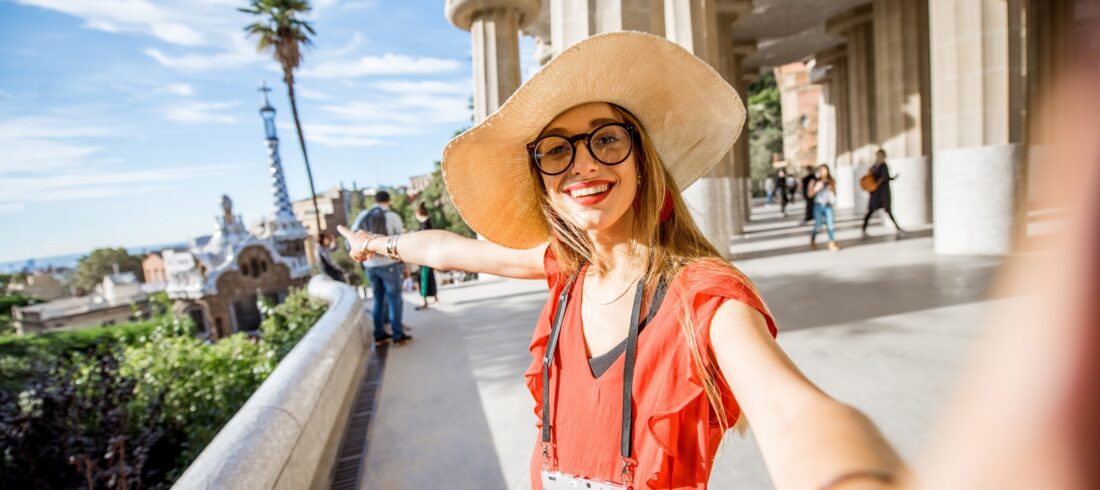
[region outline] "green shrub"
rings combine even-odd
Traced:
[[[146,489],[171,485],[324,312],[324,304],[308,297],[304,291],[294,291],[280,306],[262,305],[264,318],[259,339],[239,333],[212,343],[195,338],[190,320],[162,316],[148,322],[0,340],[0,370],[23,373],[26,381],[13,390],[0,386],[0,488],[28,486],[52,488],[106,484],[124,477]],[[48,450],[33,447],[49,440],[58,441]],[[119,460],[119,454],[130,454],[130,460]]]
[[[41,334],[0,336],[0,390],[10,390],[17,389],[28,379],[35,364],[50,365],[60,358],[76,353],[100,352],[118,345],[128,345],[144,341],[164,319],[159,318],[146,321],[110,326],[93,327],[70,331],[46,332]]]

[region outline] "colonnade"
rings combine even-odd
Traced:
[[[879,148],[886,151],[891,172],[899,178],[892,183],[894,212],[903,227],[934,224],[935,251],[950,254],[1000,254],[1008,251],[1019,234],[1026,204],[1026,161],[1041,142],[1027,138],[1038,94],[1051,82],[1066,48],[1065,36],[1082,17],[1094,15],[1082,0],[869,0],[827,17],[808,30],[821,29],[839,43],[801,57],[814,62],[813,81],[823,86],[818,125],[818,158],[833,167],[838,183],[838,207],[866,209],[867,195],[857,187]],[[520,84],[517,37],[521,30],[536,37],[540,63],[579,41],[599,33],[622,30],[644,31],[669,38],[711,65],[746,99],[746,57],[775,39],[747,40],[738,35],[739,21],[758,14],[752,0],[446,0],[446,14],[453,24],[470,32],[473,45],[475,119],[479,121],[496,109]],[[750,210],[748,140],[747,131],[714,170],[683,193],[707,238],[720,245],[743,232]],[[820,8],[829,4],[804,0],[769,0],[765,8],[805,1]]]

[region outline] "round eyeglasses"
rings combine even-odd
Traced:
[[[574,163],[576,154],[576,142],[584,141],[589,152],[597,162],[610,166],[616,165],[626,160],[632,152],[635,127],[628,123],[609,123],[598,127],[590,133],[583,133],[568,137],[553,135],[544,136],[527,145],[530,160],[542,174],[553,176],[566,172]]]

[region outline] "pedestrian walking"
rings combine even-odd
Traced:
[[[418,287],[423,303],[414,309],[421,310],[429,308],[428,298],[433,297],[433,303],[438,304],[438,297],[436,280],[434,271],[431,267],[424,265],[420,265],[418,273]],[[426,203],[421,202],[416,211],[416,218],[419,223],[419,231],[429,230],[434,229]]]
[[[374,336],[376,343],[381,344],[391,340],[399,346],[413,338],[404,331],[402,320],[403,312],[402,285],[405,274],[405,265],[399,259],[381,255],[361,258],[373,292],[373,308]],[[375,194],[375,206],[361,212],[353,223],[351,229],[377,236],[397,236],[405,231],[400,216],[390,208],[391,197],[387,191],[381,190]],[[384,322],[387,312],[392,335],[385,331]]]
[[[334,243],[332,236],[327,233],[321,233],[318,238],[317,244],[315,248],[315,258],[319,268],[322,273],[339,282],[346,282],[344,274],[331,256],[331,249]]]
[[[781,215],[785,217],[787,216],[786,209],[790,199],[787,174],[785,169],[778,170],[776,179],[777,183],[777,191],[779,195],[781,211]]]
[[[531,488],[706,488],[724,431],[750,423],[777,488],[838,488],[856,483],[884,487],[901,481],[906,468],[867,417],[828,396],[804,377],[775,341],[776,323],[750,280],[726,260],[699,230],[680,193],[724,158],[744,124],[745,110],[735,90],[705,62],[663,37],[628,31],[591,36],[558,54],[485,120],[452,140],[443,151],[442,171],[450,196],[464,219],[484,240],[470,239],[438,229],[386,237],[343,229],[357,257],[380,254],[436,268],[476,271],[508,277],[546,280],[551,291],[533,332],[527,381],[540,420],[530,466]]]
[[[775,178],[769,175],[764,179],[764,185],[767,197],[766,204],[770,205],[774,203],[774,198],[776,187],[776,183]]]
[[[814,203],[810,195],[810,192],[815,181],[816,170],[807,166],[805,174],[801,180],[801,188],[805,204],[805,210],[802,225],[814,220]]]
[[[886,162],[886,152],[880,148],[876,153],[875,162],[861,181],[861,187],[870,194],[868,210],[864,218],[862,226],[862,235],[866,238],[869,221],[873,213],[878,210],[883,210],[893,223],[899,236],[903,231],[892,213],[890,181],[896,178],[891,176]]]
[[[810,199],[812,199],[812,209],[814,209],[814,221],[810,241],[811,247],[816,249],[816,236],[821,225],[825,224],[829,242],[829,250],[838,251],[839,247],[835,240],[834,209],[836,198],[836,185],[827,165],[823,164],[817,167],[816,176],[813,182],[813,186],[808,194],[808,206],[810,206]]]

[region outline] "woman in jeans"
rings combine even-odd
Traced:
[[[475,271],[508,277],[546,280],[550,293],[533,331],[527,381],[540,420],[530,466],[532,488],[706,488],[719,444],[727,429],[751,426],[775,484],[780,489],[898,488],[905,476],[904,464],[865,415],[825,394],[801,373],[775,342],[776,324],[750,280],[729,262],[700,232],[680,193],[725,157],[744,124],[745,109],[735,90],[705,62],[665,38],[637,32],[615,32],[591,37],[561,52],[522,86],[496,112],[450,142],[443,152],[442,171],[450,196],[465,221],[486,240],[469,239],[440,229],[386,237],[341,229],[352,245],[355,258],[379,253],[439,269]]]
[[[818,166],[814,183],[808,194],[814,207],[814,222],[810,241],[811,247],[816,248],[816,235],[823,221],[829,238],[829,249],[837,252],[839,248],[835,240],[834,212],[836,184],[830,173],[827,165],[823,164]]]

